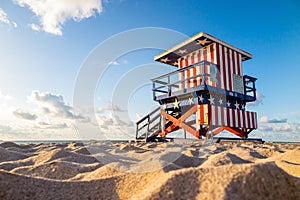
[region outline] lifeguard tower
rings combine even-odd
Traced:
[[[257,79],[247,75],[243,75],[242,68],[242,63],[247,60],[251,59],[252,55],[204,32],[200,32],[194,36],[159,54],[153,60],[176,67],[177,69],[171,72],[152,79],[153,87],[153,99],[159,103],[159,107],[141,119],[136,124],[136,139],[143,139],[150,141],[165,137],[169,134],[180,129],[184,129],[185,137],[187,132],[198,138],[215,135],[225,130],[234,134],[242,138],[247,138],[249,133],[253,130],[257,128],[257,116],[255,112],[250,112],[245,110],[246,103],[256,101],[256,93],[255,82]]]

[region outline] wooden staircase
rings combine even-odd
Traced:
[[[136,123],[136,140],[139,141],[145,141],[147,142],[160,140],[161,139],[160,134],[162,130],[161,127],[164,126],[164,130],[165,130],[172,126],[173,124],[174,123],[166,119],[163,123],[160,112],[160,107],[158,107],[142,118],[138,121]],[[181,117],[180,110],[178,109],[168,109],[169,112],[170,110],[170,115],[177,119]],[[179,128],[177,128],[171,130],[174,131],[178,129]]]

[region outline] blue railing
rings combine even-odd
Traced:
[[[207,61],[202,61],[191,65],[171,72],[155,78],[151,80],[153,84],[153,88],[152,89],[154,98],[160,95],[167,94],[169,97],[174,92],[197,86],[202,86],[211,85],[212,82],[214,82],[216,88],[218,85],[218,65],[212,63]],[[185,73],[191,70],[196,70],[196,75],[192,76]],[[210,73],[205,73],[208,65]]]
[[[219,77],[219,65],[217,65],[207,61],[202,61],[191,65],[171,72],[155,78],[151,79],[153,86],[152,88],[154,101],[159,97],[166,98],[182,94],[193,91],[204,90],[210,89],[215,90],[221,91]],[[247,101],[254,101],[256,98],[256,91],[255,84],[256,78],[246,75],[245,74],[241,80],[241,84],[243,84],[243,89],[239,92],[223,90],[224,94],[244,99]],[[192,76],[186,72],[191,69],[196,71],[196,75]],[[209,73],[206,73],[207,69],[209,69]]]

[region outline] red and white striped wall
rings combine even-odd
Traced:
[[[241,53],[222,45],[218,43],[214,43],[204,48],[202,48],[196,51],[190,53],[178,59],[178,68],[184,68],[188,66],[205,60],[211,62],[220,66],[219,70],[220,84],[219,84],[221,88],[226,90],[233,91],[232,78],[232,74],[237,74],[242,76],[242,57]],[[188,78],[196,75],[202,73],[202,69],[199,65],[195,67],[185,71],[181,74],[179,74],[179,80],[183,80],[184,76]],[[193,87],[201,84],[201,79],[199,76],[198,78],[187,81],[180,87],[188,88]],[[206,83],[207,85],[216,86],[216,83],[212,81],[207,77]],[[210,68],[207,64],[205,67],[205,73],[210,73]]]
[[[255,112],[251,112],[242,110],[234,109],[223,107],[205,104],[198,105],[197,121],[201,124],[206,125],[224,126],[238,128],[251,128],[256,129],[257,127],[257,116]]]

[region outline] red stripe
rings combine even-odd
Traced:
[[[216,43],[216,48],[215,46],[216,50],[215,48],[216,54],[216,61],[217,59],[216,64],[219,65],[220,65],[220,56],[219,45],[220,44]],[[218,80],[219,87],[221,87],[221,83],[220,80],[221,82],[220,75],[220,70],[219,69],[221,68],[218,68],[218,72],[219,76],[218,77],[217,76]]]
[[[237,53],[237,61],[238,69],[238,73],[241,77],[242,76],[241,71],[241,63],[239,57],[240,59],[240,53]]]
[[[247,112],[247,118],[248,116],[247,120],[248,118],[248,124],[249,128],[252,128],[251,123],[251,116],[250,112]]]
[[[231,109],[232,120],[233,126],[234,128],[235,126],[235,121],[236,119],[234,109]]]
[[[210,50],[211,62],[214,63],[214,49],[213,45],[210,45]]]
[[[188,60],[189,56],[186,56],[185,61],[185,67],[187,67],[189,65]]]
[[[230,126],[230,114],[231,110],[230,112],[231,109],[226,108],[227,110],[227,126]]]
[[[204,108],[202,103],[200,106],[200,124],[204,124]]]
[[[195,62],[195,52],[194,54],[193,52],[191,61],[192,63],[190,64],[194,64]],[[192,76],[195,76],[197,74],[196,67],[194,67],[192,68],[193,72]],[[198,85],[197,84],[197,80],[195,77],[193,80],[194,86]]]
[[[217,60],[217,64],[220,65],[220,56],[219,45],[220,44],[216,43],[216,54]]]
[[[223,125],[224,123],[224,110],[222,106],[221,109],[221,114],[220,125]]]
[[[245,128],[248,128],[248,125],[246,123],[246,113],[248,112],[244,111],[243,112],[243,123]]]
[[[241,128],[241,114],[240,110],[237,110],[238,116],[238,127]]]
[[[180,58],[180,66],[179,64],[180,69],[183,68],[183,63],[184,59],[182,58]]]
[[[195,63],[194,61],[194,57],[195,53],[194,52],[191,56],[191,64],[190,62],[191,65]]]
[[[231,73],[235,74],[237,73],[236,70],[235,61],[234,50],[231,50],[231,59],[232,57],[231,61],[233,72]]]
[[[211,106],[210,105],[206,105],[208,106],[208,124],[211,124],[211,115],[212,117],[211,113],[212,115]]]
[[[252,116],[252,123],[253,123],[252,127],[255,128],[255,113],[253,112],[251,112]]]
[[[190,66],[189,65],[189,60],[188,62],[189,56],[186,56],[185,61],[185,66],[184,67]],[[189,70],[185,70],[186,75],[185,79],[189,78],[190,76],[190,71]],[[186,87],[189,88],[190,88],[190,84],[188,79],[186,82]]]
[[[218,116],[218,107],[216,106],[214,106],[215,112],[215,125],[218,125],[219,124],[219,120],[220,120]]]
[[[222,69],[223,79],[224,85],[224,89],[227,89],[227,84],[226,84],[228,80],[226,78],[226,70],[225,55],[225,47],[221,45],[222,49],[222,63],[223,61],[222,66],[223,71]]]

